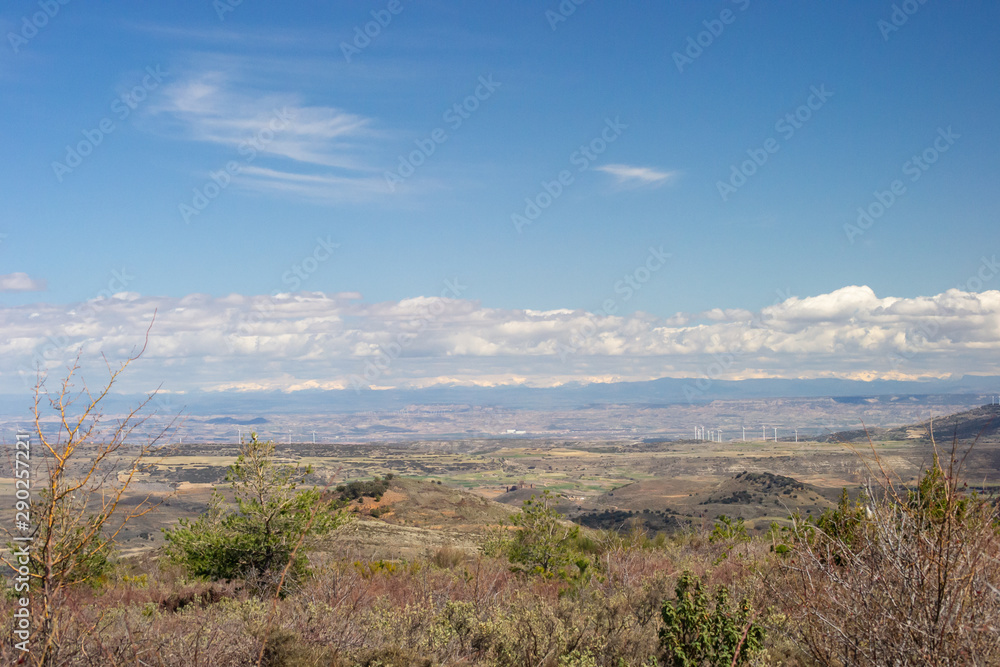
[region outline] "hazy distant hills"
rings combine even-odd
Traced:
[[[216,417],[205,421],[205,423],[209,424],[246,425],[258,425],[268,423],[268,420],[260,417],[244,419],[238,419],[230,417]]]
[[[414,405],[451,405],[460,404],[493,405],[510,409],[569,409],[596,404],[643,404],[706,403],[716,400],[774,397],[851,397],[942,394],[1000,394],[1000,377],[967,376],[956,380],[904,381],[860,381],[833,379],[753,379],[737,381],[712,381],[702,390],[692,379],[666,378],[643,382],[571,384],[550,388],[535,388],[514,386],[484,387],[442,386],[416,390],[340,391],[258,392],[215,394],[203,393],[187,395],[184,400],[192,414],[215,414],[226,411],[295,413],[325,411],[344,412],[392,410]]]
[[[791,398],[827,396],[848,398],[870,396],[943,394],[1000,394],[1000,377],[967,376],[956,380],[903,381],[887,380],[865,381],[829,379],[805,380],[763,379],[709,382],[703,391],[691,378],[662,378],[645,382],[625,382],[594,384],[568,384],[560,387],[540,388],[510,386],[494,387],[467,387],[445,386],[422,389],[395,389],[376,391],[358,391],[347,389],[338,391],[258,392],[218,394],[190,394],[185,401],[192,413],[215,414],[223,411],[268,412],[355,412],[365,410],[397,410],[412,405],[493,405],[510,409],[535,410],[576,408],[596,404],[643,404],[706,403],[716,400],[779,397]]]
[[[194,392],[182,394],[161,394],[156,405],[165,413],[175,412],[181,407],[188,415],[332,413],[396,410],[415,405],[489,405],[511,409],[545,410],[574,408],[605,404],[650,405],[709,403],[714,400],[731,400],[773,397],[795,398],[808,397],[833,397],[847,401],[876,396],[947,395],[983,395],[983,402],[988,403],[990,395],[1000,394],[1000,376],[964,376],[957,379],[916,381],[819,379],[754,379],[731,381],[682,378],[665,378],[641,382],[570,384],[549,388],[534,388],[519,386],[480,387],[438,386],[422,389],[364,390],[310,390],[287,393],[278,391],[256,392]],[[7,415],[24,414],[31,404],[31,395],[0,394],[0,412]],[[134,402],[136,396],[110,396],[106,408],[116,410],[116,402]],[[256,423],[232,421],[231,425]]]

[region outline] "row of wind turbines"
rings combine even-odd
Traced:
[[[719,443],[723,442],[723,432],[721,428],[713,429],[707,429],[703,426],[695,426],[694,434],[695,440],[706,440]],[[996,405],[1000,406],[1000,395],[990,395],[991,405]],[[768,441],[767,432],[767,427],[762,425],[762,441]],[[771,438],[774,442],[778,442],[778,427],[773,427],[773,437]],[[746,432],[747,428],[742,426],[742,442],[747,442]],[[798,443],[798,438],[797,429],[793,429],[795,442]]]
[[[723,442],[723,432],[721,428],[706,430],[704,426],[695,426],[695,440],[708,440],[714,442]],[[762,430],[762,441],[767,441],[767,426],[761,426]],[[773,441],[777,442],[778,438],[778,428],[773,426]],[[747,442],[746,431],[746,427],[742,426],[742,441]],[[794,434],[795,442],[798,443],[797,429],[794,429]]]
[[[243,443],[243,433],[242,428],[239,429],[237,429],[238,436],[237,440],[237,444]],[[287,439],[287,444],[290,445],[292,444],[292,432],[288,430]],[[312,433],[312,444],[316,445],[316,433],[314,430]]]

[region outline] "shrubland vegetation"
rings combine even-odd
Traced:
[[[906,486],[876,456],[867,455],[870,483],[864,494],[844,494],[838,506],[815,518],[795,516],[765,532],[750,532],[741,519],[718,518],[711,530],[685,529],[651,539],[637,524],[631,531],[589,530],[561,519],[548,492],[532,498],[505,524],[487,530],[476,554],[446,547],[414,561],[359,559],[338,548],[350,500],[381,497],[392,489],[392,478],[348,483],[329,492],[304,484],[308,471],[277,461],[274,445],[253,435],[230,468],[228,494],[217,494],[208,512],[169,530],[166,550],[129,558],[115,557],[113,526],[147,507],[66,500],[67,511],[45,514],[43,493],[39,516],[69,517],[49,522],[38,534],[52,548],[32,562],[33,612],[40,621],[29,656],[16,650],[12,633],[17,594],[9,590],[0,610],[5,640],[0,646],[0,663],[57,665],[328,665],[339,666],[468,665],[577,667],[751,665],[1000,665],[1000,515],[995,501],[968,490],[963,483],[959,448],[934,459],[917,484]],[[69,475],[49,466],[50,492],[63,499],[67,488],[100,490],[100,479]],[[100,478],[126,487],[137,456],[149,450],[130,450],[129,456],[115,458],[120,474]],[[64,449],[52,448],[47,455],[53,462]]]

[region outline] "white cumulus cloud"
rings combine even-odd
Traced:
[[[139,379],[145,388],[163,383],[168,390],[262,388],[289,391],[308,388],[419,387],[437,384],[554,386],[571,382],[651,379],[662,376],[737,379],[756,377],[910,378],[1000,372],[1000,290],[975,293],[952,290],[936,295],[911,298],[879,297],[866,286],[848,286],[830,293],[803,298],[793,297],[758,311],[717,309],[658,318],[641,312],[611,317],[568,308],[547,311],[490,308],[471,300],[423,297],[368,304],[356,293],[299,292],[269,296],[225,296],[145,297],[130,292],[67,306],[40,304],[0,308],[0,386],[14,392],[33,382],[35,367],[59,371],[82,349],[85,358],[123,358],[138,345],[156,312]]]
[[[10,274],[0,275],[0,292],[28,292],[45,291],[47,287],[45,280],[37,279],[32,279],[28,274],[21,272],[16,272]]]

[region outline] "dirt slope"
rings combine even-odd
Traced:
[[[353,524],[338,533],[329,549],[360,560],[399,559],[411,560],[418,557],[432,556],[445,546],[474,555],[484,529],[508,520],[513,508],[462,489],[457,489],[422,480],[393,478],[388,489],[377,502],[370,496],[351,503],[350,507],[357,519]]]

